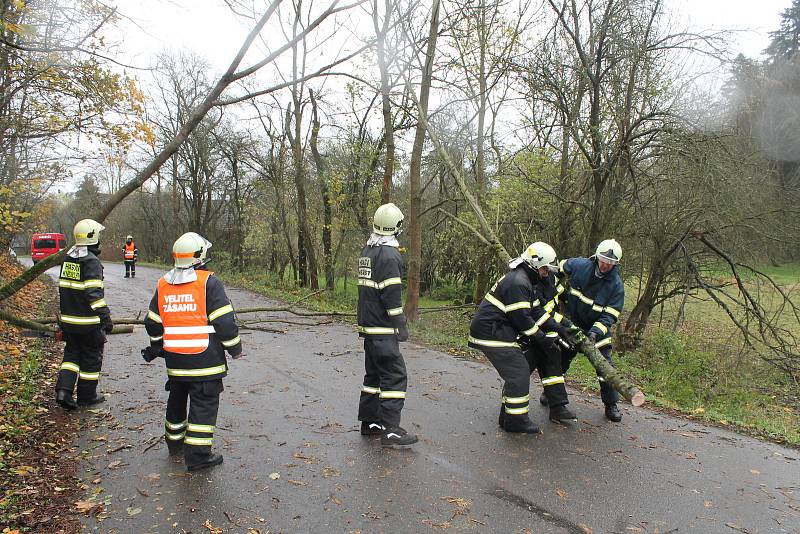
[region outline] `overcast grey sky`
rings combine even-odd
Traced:
[[[187,49],[207,58],[218,72],[228,65],[250,28],[236,19],[220,0],[126,0],[119,4],[119,11],[136,23],[125,21],[122,26],[124,37],[121,56],[135,65],[148,65],[153,55],[163,49]],[[688,25],[694,30],[737,30],[733,37],[733,50],[752,57],[758,56],[768,44],[768,32],[777,29],[781,12],[791,4],[791,0],[665,0],[678,20]]]

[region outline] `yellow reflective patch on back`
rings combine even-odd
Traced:
[[[80,264],[71,262],[63,262],[60,277],[65,279],[80,280],[81,276]]]

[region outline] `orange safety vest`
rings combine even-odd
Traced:
[[[163,335],[163,346],[166,351],[179,354],[198,354],[204,352],[209,346],[209,334],[215,332],[214,327],[208,323],[206,304],[206,283],[212,272],[200,270],[196,271],[197,279],[189,283],[173,285],[168,283],[163,277],[158,282],[158,307],[164,330]]]
[[[133,243],[127,244],[129,243],[125,243],[124,248],[124,259],[126,260],[130,260],[135,259],[135,243],[131,242]]]

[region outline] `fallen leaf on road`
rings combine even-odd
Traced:
[[[159,473],[149,473],[146,478],[150,483],[154,483],[160,480],[161,476]]]
[[[343,504],[343,501],[333,494],[330,494],[329,499],[332,502],[340,506]]]
[[[759,475],[761,474],[759,470],[754,469],[750,469],[750,473],[754,475]]]
[[[206,520],[203,525],[204,528],[208,529],[211,534],[222,534],[224,530],[215,527],[212,525],[209,519],[206,519]]]
[[[451,496],[447,496],[441,498],[451,504],[456,506],[456,511],[455,509],[454,515],[467,515],[470,509],[472,502],[466,499]]]
[[[308,485],[308,483],[303,481],[295,480],[287,480],[288,483],[297,486],[304,486]]]
[[[332,467],[327,466],[322,469],[322,474],[324,478],[337,477],[341,475],[340,471]]]
[[[431,520],[426,519],[421,521],[422,523],[427,525],[432,528],[444,530],[449,528],[451,524],[449,521],[438,522],[438,523]]]
[[[713,506],[713,502],[711,501],[704,501],[704,507],[707,508],[712,508]]]
[[[82,500],[74,503],[78,511],[88,516],[91,515],[96,515],[103,511],[104,507],[104,503],[98,503],[93,500]]]
[[[123,464],[121,460],[115,460],[108,464],[108,468],[111,469],[115,469],[128,464]]]
[[[138,514],[142,512],[142,508],[138,507],[128,507],[127,510],[126,510],[129,516],[133,516]]]
[[[280,474],[276,472],[269,474],[269,478],[272,480],[276,480],[280,479]]]
[[[643,530],[644,529],[637,527],[633,526],[629,526],[625,528],[627,531],[636,532],[642,532]]]
[[[593,530],[585,524],[583,523],[579,523],[579,527],[584,534],[593,534]]]
[[[567,494],[568,495],[566,491],[561,489],[556,489],[556,493],[562,500],[567,498]]]

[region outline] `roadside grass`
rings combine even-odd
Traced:
[[[672,302],[655,311],[641,348],[626,354],[615,354],[615,359],[621,371],[644,390],[651,405],[710,423],[733,428],[753,435],[794,446],[800,446],[800,395],[790,378],[750,353],[740,341],[741,335],[724,312],[712,300],[698,297],[688,298],[681,323],[675,322],[680,302]],[[354,278],[336,280],[334,292],[323,291],[318,293],[295,287],[292,283],[265,272],[251,271],[243,273],[221,273],[226,282],[287,303],[298,302],[298,306],[325,312],[354,312],[357,302],[357,286]],[[481,354],[465,346],[473,310],[469,308],[421,313],[421,318],[411,329],[412,339],[461,357],[481,358]],[[800,291],[800,263],[778,267],[761,268],[795,297]],[[573,385],[592,392],[599,389],[594,370],[585,358],[579,357],[573,364],[568,376]],[[463,297],[463,288],[449,287],[434,288],[429,293],[440,298],[421,297],[420,308],[449,307]],[[800,337],[800,326],[791,314],[785,313],[778,320]],[[635,288],[629,286],[627,292],[630,301],[635,296]],[[344,321],[354,324],[356,319],[348,317]]]

